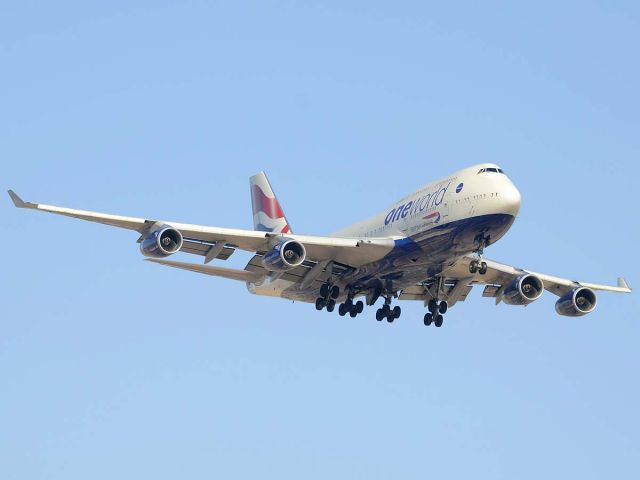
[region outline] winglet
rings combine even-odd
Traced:
[[[618,280],[618,287],[621,288],[631,291],[631,289],[626,281],[623,277],[619,277]]]
[[[8,190],[8,193],[12,200],[14,204],[17,208],[37,208],[39,204],[35,204],[30,202],[24,202],[21,197],[20,197],[12,190]]]
[[[26,208],[26,203],[12,190],[8,190],[8,193],[12,200],[14,204],[17,208]]]

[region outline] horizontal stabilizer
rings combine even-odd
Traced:
[[[147,259],[146,261],[181,269],[204,274],[235,280],[247,282],[256,282],[262,279],[263,275],[257,273],[244,270],[240,270],[213,266],[209,265],[195,264],[183,262],[153,259]]]

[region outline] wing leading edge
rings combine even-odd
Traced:
[[[304,244],[309,260],[315,261],[332,260],[353,267],[358,267],[382,258],[394,248],[393,238],[344,238],[274,233],[249,230],[214,227],[159,220],[151,220],[135,217],[122,216],[23,201],[14,191],[9,190],[9,195],[16,207],[37,210],[135,231],[143,235],[148,233],[149,227],[156,224],[167,225],[179,230],[186,240],[192,243],[202,242],[210,244],[207,248],[223,242],[225,248],[232,249],[236,248],[254,253],[267,251],[279,237],[291,238]],[[183,250],[189,253],[203,254],[197,246],[191,245],[193,251]],[[227,257],[231,254],[227,251]]]

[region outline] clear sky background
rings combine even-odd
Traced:
[[[3,2],[0,6],[0,183],[32,201],[145,217],[241,228],[252,228],[248,176],[265,169],[296,232],[321,235],[377,212],[423,184],[471,164],[490,161],[502,166],[524,195],[521,213],[509,234],[486,252],[489,258],[571,278],[612,284],[621,273],[638,288],[638,185],[640,149],[640,9],[637,2],[438,2]],[[7,196],[0,203],[3,245],[0,285],[0,469],[1,479],[228,478],[335,478],[640,479],[640,328],[637,295],[600,294],[598,311],[584,318],[556,317],[552,294],[526,308],[495,305],[477,289],[447,314],[443,329],[422,326],[423,305],[404,302],[402,318],[392,325],[374,320],[374,308],[355,319],[315,311],[314,306],[248,295],[245,285],[143,263],[133,232],[13,208]],[[239,252],[228,263],[241,269],[249,257]]]

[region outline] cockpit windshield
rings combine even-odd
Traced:
[[[484,168],[479,171],[478,174],[487,173],[495,173],[504,174],[504,172],[502,169],[498,168],[490,167],[492,168]]]

